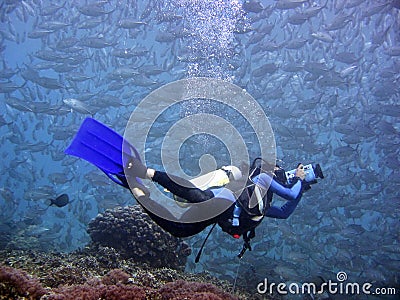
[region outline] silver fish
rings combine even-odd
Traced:
[[[63,102],[65,104],[73,110],[83,114],[88,114],[93,115],[93,114],[89,109],[86,104],[76,99],[70,98],[66,98],[68,99],[64,99]]]

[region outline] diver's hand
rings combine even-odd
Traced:
[[[297,168],[295,174],[295,176],[301,178],[299,179],[304,180],[306,176],[304,169],[303,164],[300,163]]]

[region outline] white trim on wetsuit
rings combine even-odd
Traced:
[[[236,200],[236,199],[232,191],[224,187],[220,187],[222,188],[214,188],[210,189],[211,191],[214,195],[214,197],[219,198],[225,199],[230,201],[234,203]]]

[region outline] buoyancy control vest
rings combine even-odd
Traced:
[[[238,197],[237,203],[253,220],[257,220],[263,217],[265,213],[270,206],[272,198],[272,192],[266,190],[261,188],[254,183],[254,178],[259,175],[262,171],[262,166],[263,158],[256,158],[253,162],[250,168],[248,177],[246,185],[244,189]]]
[[[246,185],[238,193],[234,191],[237,199],[220,217],[217,223],[223,231],[231,235],[235,238],[243,237],[244,243],[243,248],[237,257],[241,258],[247,250],[251,250],[250,239],[255,238],[255,228],[262,222],[265,212],[270,206],[273,194],[271,191],[261,191],[252,180],[255,176],[259,175],[262,171],[261,165],[264,160],[260,158],[256,158],[251,165],[247,179]],[[225,186],[233,182],[229,180],[232,178],[238,180],[234,176],[230,176],[230,173],[224,170],[226,174],[219,172],[215,175],[222,175],[214,177],[214,181],[219,178],[218,182],[223,184],[217,185],[214,183],[207,184],[202,186],[202,189],[218,186]],[[239,226],[234,226],[232,220],[234,214],[235,206],[239,206],[243,209],[240,214],[239,219]],[[199,251],[195,261],[198,262],[203,248],[208,237],[215,226],[215,223],[203,243]],[[256,205],[251,206],[254,202],[255,199]],[[210,175],[206,173],[205,178]],[[282,174],[284,175],[284,170]]]
[[[245,238],[247,233],[254,230],[261,222],[271,203],[273,194],[270,190],[267,191],[257,186],[252,180],[263,171],[261,165],[263,161],[261,158],[256,158],[250,167],[249,174],[245,187],[237,195],[237,200],[235,205],[240,207],[241,211],[239,219],[239,226],[234,226],[232,223],[232,218],[234,215],[234,211],[235,207],[233,206],[225,212],[224,217],[222,217],[218,223],[222,230],[237,238],[241,236]]]

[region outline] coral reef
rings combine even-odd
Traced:
[[[193,274],[170,268],[155,268],[139,263],[134,258],[123,258],[115,249],[108,247],[99,247],[95,249],[90,247],[71,253],[48,253],[36,251],[16,250],[8,250],[0,251],[0,299],[39,299],[43,300],[50,299],[56,300],[77,299],[158,299],[238,299],[224,291],[232,291],[232,283],[219,280],[207,273]],[[240,299],[249,299],[253,296],[242,290],[236,290],[235,294]]]
[[[224,292],[217,288],[213,285],[208,283],[204,283],[190,282],[179,280],[181,281],[176,281],[166,284],[157,291],[162,295],[161,299],[174,299],[178,300],[185,299],[191,299],[196,300],[200,299],[209,300],[217,300],[221,299],[225,300],[233,300],[237,298],[229,294]]]
[[[123,299],[136,300],[188,299],[205,300],[233,300],[237,298],[223,291],[212,284],[208,283],[191,282],[180,280],[164,284],[158,289],[148,286],[142,286],[135,284],[129,274],[119,269],[112,270],[101,278],[95,277],[90,278],[84,284],[67,285],[63,284],[56,288],[46,290],[38,279],[30,276],[24,271],[10,267],[0,265],[0,299],[32,299],[55,300],[74,300],[78,299],[93,300],[103,299],[106,300],[119,300]]]
[[[0,230],[0,234],[2,238],[0,240],[0,249],[5,249],[7,245],[10,241],[12,237],[10,233],[11,231],[11,229],[10,228],[10,232],[8,232],[4,230]]]
[[[5,266],[0,266],[0,299],[15,299],[18,297],[26,297],[30,299],[39,299],[47,292],[43,287],[38,279],[30,276],[25,271]]]
[[[115,248],[125,258],[133,258],[138,262],[145,263],[154,267],[160,267],[165,266],[177,269],[182,269],[186,262],[186,258],[190,252],[184,242],[166,232],[153,222],[138,204],[132,206],[115,208],[106,210],[103,214],[100,214],[90,222],[87,230],[91,238],[93,243],[92,247],[103,246]]]
[[[113,270],[100,280],[94,280],[83,285],[65,286],[55,289],[50,294],[46,296],[46,300],[72,300],[84,298],[84,299],[93,300],[101,299],[114,300],[128,299],[133,300],[153,300],[172,299],[179,300],[184,299],[203,300],[232,300],[239,299],[225,292],[208,283],[189,282],[181,280],[164,284],[161,288],[157,289],[146,287],[142,287],[131,284],[128,280],[124,282],[117,281],[122,274],[121,270]]]

